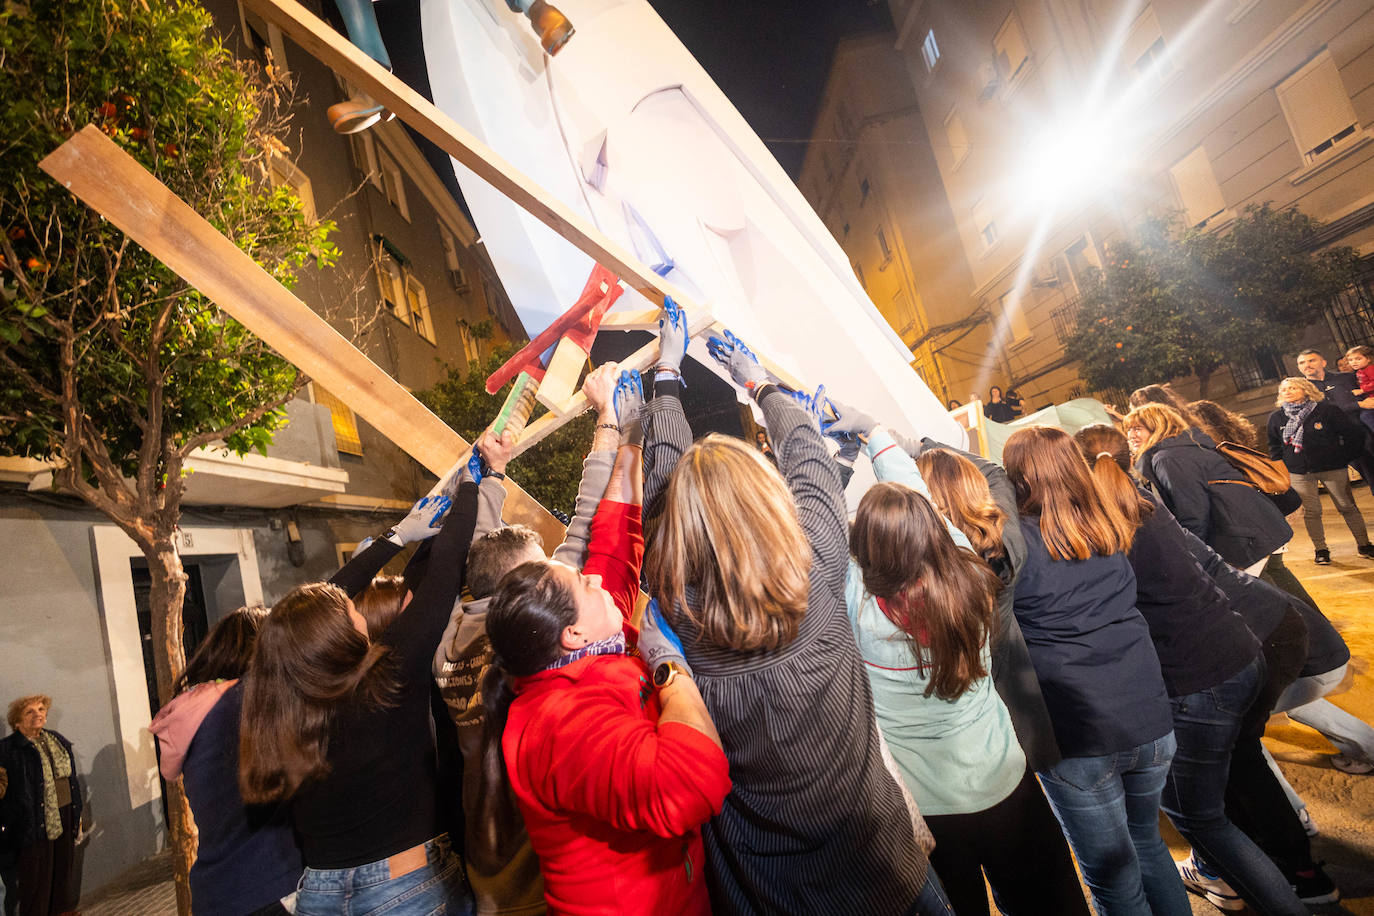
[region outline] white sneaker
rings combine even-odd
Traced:
[[[1345,773],[1355,775],[1362,775],[1374,772],[1374,763],[1340,754],[1335,754],[1330,759],[1333,768]]]
[[[1319,829],[1308,808],[1304,806],[1298,812],[1299,819],[1306,833],[1310,837],[1316,837],[1319,833]]]
[[[1204,874],[1197,864],[1194,855],[1190,854],[1188,858],[1175,863],[1183,883],[1189,891],[1202,897],[1219,909],[1229,911],[1238,911],[1245,908],[1245,904],[1238,894],[1223,879]]]

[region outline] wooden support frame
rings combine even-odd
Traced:
[[[83,128],[39,164],[42,169],[271,346],[278,353],[335,394],[382,433],[441,479],[471,446],[358,349],[93,125]],[[506,520],[533,526],[550,546],[562,540],[564,527],[528,494],[507,478]]]
[[[304,50],[395,114],[398,118],[607,269],[621,277],[623,282],[659,306],[668,295],[688,312],[691,336],[724,331],[704,303],[697,303],[508,162],[299,3],[294,0],[243,0],[246,6],[277,27]],[[569,395],[566,380],[557,380],[548,397],[539,397],[551,411],[527,426],[516,449],[519,454],[589,407],[580,392]],[[601,324],[602,329],[657,330],[658,310],[607,314]],[[645,346],[621,362],[625,368],[647,369],[657,355],[657,343]],[[788,372],[760,354],[761,364],[786,385],[799,389],[805,386]]]

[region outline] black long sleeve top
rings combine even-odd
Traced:
[[[387,628],[380,641],[391,649],[394,673],[400,688],[395,705],[382,707],[355,700],[344,700],[335,711],[331,724],[327,754],[330,772],[302,788],[293,801],[293,821],[302,838],[306,866],[318,869],[347,868],[378,861],[442,834],[437,793],[436,759],[430,720],[430,665],[462,584],[466,560],[477,516],[477,486],[469,481],[461,485],[442,528],[432,541],[428,573],[418,585],[408,609]],[[359,556],[366,557],[377,545]]]

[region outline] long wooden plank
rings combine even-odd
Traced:
[[[87,126],[39,163],[42,169],[266,342],[283,357],[331,391],[381,432],[432,472],[442,477],[471,446],[303,302],[301,301],[94,126]],[[539,531],[548,545],[559,543],[564,529],[541,505],[508,479],[507,521],[525,523]]]

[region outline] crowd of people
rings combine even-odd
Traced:
[[[972,914],[1013,913],[1185,916],[1191,890],[1222,908],[1297,915],[1340,894],[1311,853],[1312,819],[1259,741],[1271,711],[1285,710],[1331,737],[1347,772],[1374,770],[1374,730],[1322,699],[1344,675],[1350,652],[1280,557],[1299,505],[1321,556],[1318,481],[1333,495],[1364,556],[1373,554],[1340,477],[1364,436],[1310,378],[1284,380],[1267,432],[1270,455],[1290,468],[1295,494],[1264,494],[1217,447],[1226,442],[1260,446],[1254,427],[1210,402],[1185,403],[1163,385],[1138,390],[1119,425],[1019,429],[1007,440],[1001,463],[893,429],[850,405],[784,388],[733,334],[710,340],[709,351],[759,408],[767,432],[752,443],[715,434],[695,440],[680,401],[688,319],[670,299],[660,326],[660,356],[646,376],[607,363],[591,372],[582,387],[598,418],[566,539],[548,555],[534,529],[500,522],[513,437],[484,432],[469,461],[396,525],[363,546],[330,581],[297,586],[270,609],[242,608],[212,628],[154,722],[164,778],[182,778],[201,838],[190,882],[196,914],[873,913]],[[26,697],[9,712],[15,735],[0,746],[24,820],[20,916],[62,912],[57,884],[24,885],[58,869],[81,809],[69,743],[42,728],[47,697]],[[844,494],[861,453],[877,477],[848,519]],[[1192,849],[1175,863],[1158,828],[1162,810]],[[400,577],[379,574],[406,546],[416,547]]]

